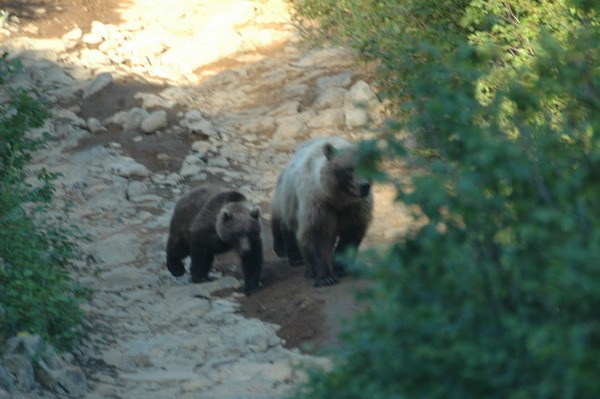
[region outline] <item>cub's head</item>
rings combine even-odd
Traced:
[[[336,197],[336,199],[342,202],[365,198],[369,196],[371,192],[371,185],[369,181],[357,175],[356,170],[358,155],[355,147],[336,148],[330,143],[325,143],[323,150],[327,162],[322,173],[323,182]]]
[[[261,229],[260,216],[260,209],[256,206],[247,201],[233,202],[225,204],[220,210],[216,222],[216,228],[217,234],[221,240],[233,246],[241,257],[252,256],[253,243],[260,238]]]

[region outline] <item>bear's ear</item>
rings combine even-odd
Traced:
[[[255,219],[258,219],[260,215],[260,208],[257,206],[255,206],[250,212],[250,216]]]
[[[331,160],[335,152],[335,150],[334,146],[330,143],[326,143],[323,147],[323,151],[325,156],[328,160]]]
[[[227,209],[222,209],[220,213],[223,221],[227,221],[231,219],[232,217],[232,216],[231,212]]]

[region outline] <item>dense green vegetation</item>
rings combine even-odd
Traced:
[[[41,103],[24,91],[12,89],[7,82],[8,76],[20,67],[18,63],[2,57],[0,61],[0,307],[0,336],[6,337],[19,333],[39,334],[61,348],[67,347],[78,334],[78,326],[81,316],[77,298],[81,291],[75,289],[64,266],[75,257],[75,233],[61,217],[53,216],[52,205],[55,175],[42,169],[33,176],[26,170],[33,152],[45,146],[45,139],[28,136],[29,129],[41,127],[47,115]]]
[[[381,134],[379,139],[362,144],[371,160],[402,157],[415,165],[410,184],[398,183],[398,200],[419,206],[424,225],[382,253],[370,255],[374,267],[362,269],[375,283],[366,295],[372,306],[351,324],[331,373],[315,372],[299,397],[325,398],[600,398],[600,145],[600,6],[591,1],[434,1],[340,1],[295,0],[300,20],[316,19],[320,34],[354,47],[365,58],[379,60],[379,83],[383,94],[393,100],[398,118],[394,126],[419,138],[417,149],[405,149],[400,134]],[[366,172],[385,180],[380,171],[367,168]]]

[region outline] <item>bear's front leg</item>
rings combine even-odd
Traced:
[[[259,239],[251,243],[252,249],[250,254],[241,257],[243,276],[244,274],[244,292],[247,297],[258,290],[259,286],[263,260],[263,255],[262,240]]]
[[[182,261],[189,253],[189,249],[187,244],[183,239],[179,238],[174,238],[173,236],[169,236],[166,252],[167,254],[166,263],[167,261],[167,267],[173,276],[178,277],[182,276],[185,272],[185,268]]]
[[[192,282],[195,283],[200,283],[209,281],[213,281],[209,276],[209,272],[211,268],[214,259],[214,255],[212,251],[204,246],[200,245],[194,245],[191,249],[191,265],[190,269]]]
[[[307,263],[307,275],[315,278],[314,286],[316,287],[333,285],[339,283],[339,278],[333,273],[331,259],[334,242],[333,235],[326,229],[315,228],[302,233],[301,240],[304,244],[302,250]]]

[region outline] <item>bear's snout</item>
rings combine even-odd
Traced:
[[[371,187],[371,184],[368,182],[361,182],[359,185],[359,193],[361,197],[365,197],[369,195]]]

